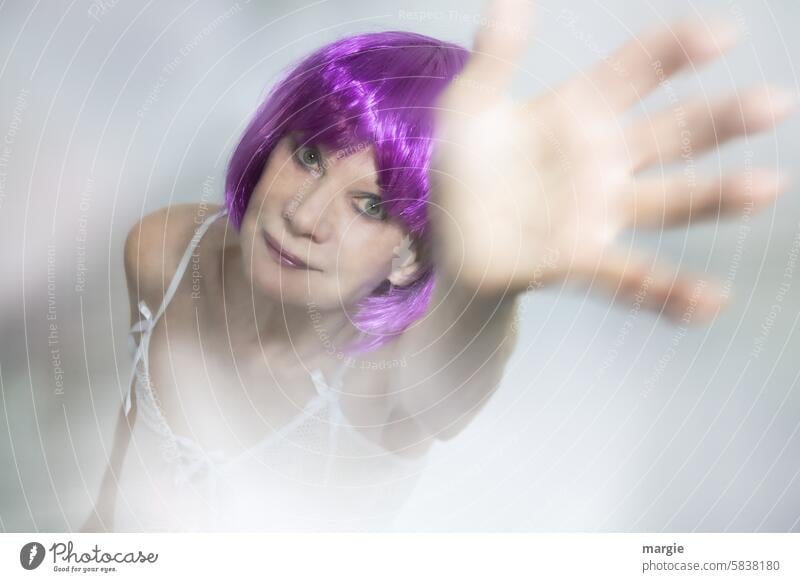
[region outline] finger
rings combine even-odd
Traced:
[[[615,302],[626,305],[637,304],[642,308],[666,315],[677,324],[707,323],[723,308],[729,303],[729,296],[720,285],[707,279],[692,275],[680,275],[673,267],[652,260],[639,253],[630,253],[625,249],[615,249],[604,253],[603,260],[598,263],[592,285],[599,287],[612,295]]]
[[[480,24],[476,32],[472,52],[462,71],[449,86],[446,95],[446,100],[464,106],[483,107],[487,101],[492,101],[507,92],[519,60],[524,52],[529,41],[530,0],[491,0],[485,5]]]
[[[616,111],[622,110],[641,100],[665,80],[688,65],[705,63],[719,56],[736,41],[737,31],[734,25],[726,20],[707,22],[691,19],[652,31],[632,40],[591,69],[587,76],[576,80],[569,88],[581,95],[596,94],[602,103]]]
[[[789,182],[787,177],[767,169],[756,169],[718,178],[703,178],[693,183],[682,175],[672,176],[665,180],[649,179],[636,181],[625,195],[626,226],[635,227],[656,228],[690,224],[695,221],[714,218],[720,214],[731,215],[757,211],[772,202],[787,189]]]
[[[685,105],[660,112],[652,118],[639,120],[626,130],[626,140],[630,156],[631,170],[636,171],[656,163],[691,158],[693,154],[713,148],[735,137],[755,133],[772,127],[792,112],[797,105],[791,93],[772,87],[767,86],[748,90],[739,95],[733,95],[710,103],[704,99],[696,99]]]

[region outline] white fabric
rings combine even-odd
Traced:
[[[175,292],[198,243],[213,221],[227,212],[225,208],[206,219],[197,230],[183,256],[155,317],[144,302],[138,303],[142,319],[132,326],[129,338],[133,367],[124,406],[127,415],[131,409],[131,397],[136,397],[137,415],[119,483],[113,528],[118,531],[177,531],[220,530],[255,531],[391,530],[392,520],[418,480],[426,458],[406,459],[387,452],[348,423],[337,397],[348,361],[344,361],[329,385],[319,370],[310,371],[318,393],[292,421],[232,459],[217,451],[207,451],[192,439],[173,433],[165,419],[150,381],[148,356],[151,333]],[[138,344],[132,336],[141,333]]]

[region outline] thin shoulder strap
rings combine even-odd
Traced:
[[[205,219],[196,230],[177,267],[169,286],[155,315],[154,322],[158,320],[165,310],[175,293],[181,281],[182,276],[186,269],[197,246],[205,233],[214,221],[219,217],[227,214],[227,206],[223,208]]]
[[[159,308],[154,316],[144,301],[139,301],[138,308],[142,318],[131,327],[128,337],[129,347],[133,355],[132,367],[123,407],[124,415],[128,416],[133,409],[133,386],[139,360],[144,360],[146,369],[149,370],[148,358],[150,333],[156,322],[161,316],[174,295],[190,259],[201,239],[212,223],[219,217],[228,213],[227,207],[206,218],[196,230],[173,276]],[[141,333],[138,345],[133,338],[133,333]]]

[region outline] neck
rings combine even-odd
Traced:
[[[237,347],[266,355],[274,363],[296,366],[301,365],[309,369],[318,368],[329,374],[340,365],[344,356],[341,347],[358,337],[358,332],[344,310],[324,311],[312,307],[282,303],[260,293],[252,285],[244,272],[241,246],[235,244],[221,248],[220,281],[227,329],[236,331]]]

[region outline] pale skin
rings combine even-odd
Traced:
[[[701,100],[684,103],[685,125],[678,126],[672,110],[626,125],[618,117],[680,69],[710,61],[735,41],[733,31],[718,22],[711,31],[700,21],[679,23],[637,37],[605,61],[540,97],[513,101],[507,89],[528,44],[529,3],[522,0],[504,0],[487,3],[486,25],[479,27],[469,64],[439,99],[437,140],[430,169],[433,254],[438,283],[426,316],[396,340],[355,362],[345,375],[343,407],[351,422],[388,451],[401,456],[423,456],[435,441],[452,438],[466,427],[497,387],[516,340],[514,321],[518,297],[534,288],[567,283],[629,300],[647,283],[643,306],[680,319],[691,309],[691,323],[709,321],[727,302],[719,286],[614,244],[622,229],[680,226],[698,218],[735,214],[752,201],[756,210],[770,204],[786,187],[787,179],[768,169],[701,179],[692,191],[678,173],[640,179],[641,170],[679,160],[685,144],[683,129],[690,130],[692,153],[698,156],[739,135],[765,130],[790,113],[794,104],[789,95],[765,86],[712,102]],[[379,195],[371,147],[332,161],[333,151],[298,149],[288,136],[275,149],[253,194],[239,234],[225,219],[216,221],[198,247],[201,293],[196,294],[188,272],[153,335],[150,348],[151,378],[172,429],[232,455],[287,421],[315,393],[306,370],[317,367],[330,374],[340,362],[309,319],[309,303],[323,314],[326,333],[339,347],[356,333],[346,316],[347,309],[386,278],[398,286],[413,279],[423,260],[415,253],[402,265],[391,259],[406,234],[397,222],[380,218],[366,193]],[[129,234],[125,254],[133,322],[138,320],[139,299],[155,309],[201,216],[219,209],[186,205],[167,208],[144,218]],[[117,442],[94,514],[83,530],[108,529],[121,452]],[[286,268],[268,253],[261,234],[265,230],[312,269]],[[402,367],[377,370],[370,362],[406,362]],[[122,418],[114,441],[123,442],[128,423]],[[310,172],[317,162],[324,171]]]

